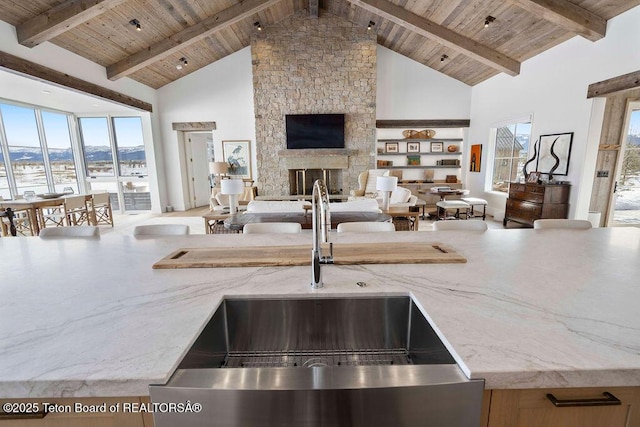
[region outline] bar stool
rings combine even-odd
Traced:
[[[477,205],[481,205],[483,208],[482,220],[484,221],[486,217],[486,207],[488,203],[486,200],[480,198],[472,197],[463,197],[459,200],[463,201],[471,206],[470,211],[470,215],[471,217],[475,217],[474,210],[474,206]]]
[[[471,207],[468,203],[464,202],[461,200],[441,200],[436,203],[438,219],[447,220],[447,210],[456,210],[455,218],[460,220],[461,209],[465,215],[465,219],[468,219],[469,215],[469,211]],[[442,216],[440,215],[442,211]]]

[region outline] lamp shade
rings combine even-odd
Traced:
[[[210,174],[226,174],[228,171],[228,163],[226,162],[209,162],[209,170]]]
[[[397,188],[397,182],[398,178],[395,176],[379,176],[376,180],[376,188],[377,190],[385,192],[385,191],[392,192]]]
[[[244,189],[244,182],[239,179],[226,179],[221,181],[221,193],[229,195],[235,195],[243,193]]]

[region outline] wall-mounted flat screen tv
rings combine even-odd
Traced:
[[[344,126],[345,114],[296,114],[296,115],[285,115],[287,146],[288,149],[311,149],[334,148],[344,148]]]

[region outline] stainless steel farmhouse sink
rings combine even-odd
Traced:
[[[203,406],[199,412],[155,412],[155,426],[390,426],[479,426],[483,381],[467,379],[410,296],[387,296],[382,297],[274,299],[225,299],[182,360],[167,384],[149,386],[153,404],[196,402]]]

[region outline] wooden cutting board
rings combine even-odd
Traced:
[[[310,265],[311,259],[311,246],[303,245],[283,246],[232,247],[224,248],[184,248],[173,252],[153,265],[155,269],[222,267],[288,266],[299,266]],[[455,251],[438,243],[395,243],[386,243],[334,244],[334,264],[405,264],[428,263],[466,263],[466,259]],[[323,255],[328,253],[328,247],[324,247]]]

